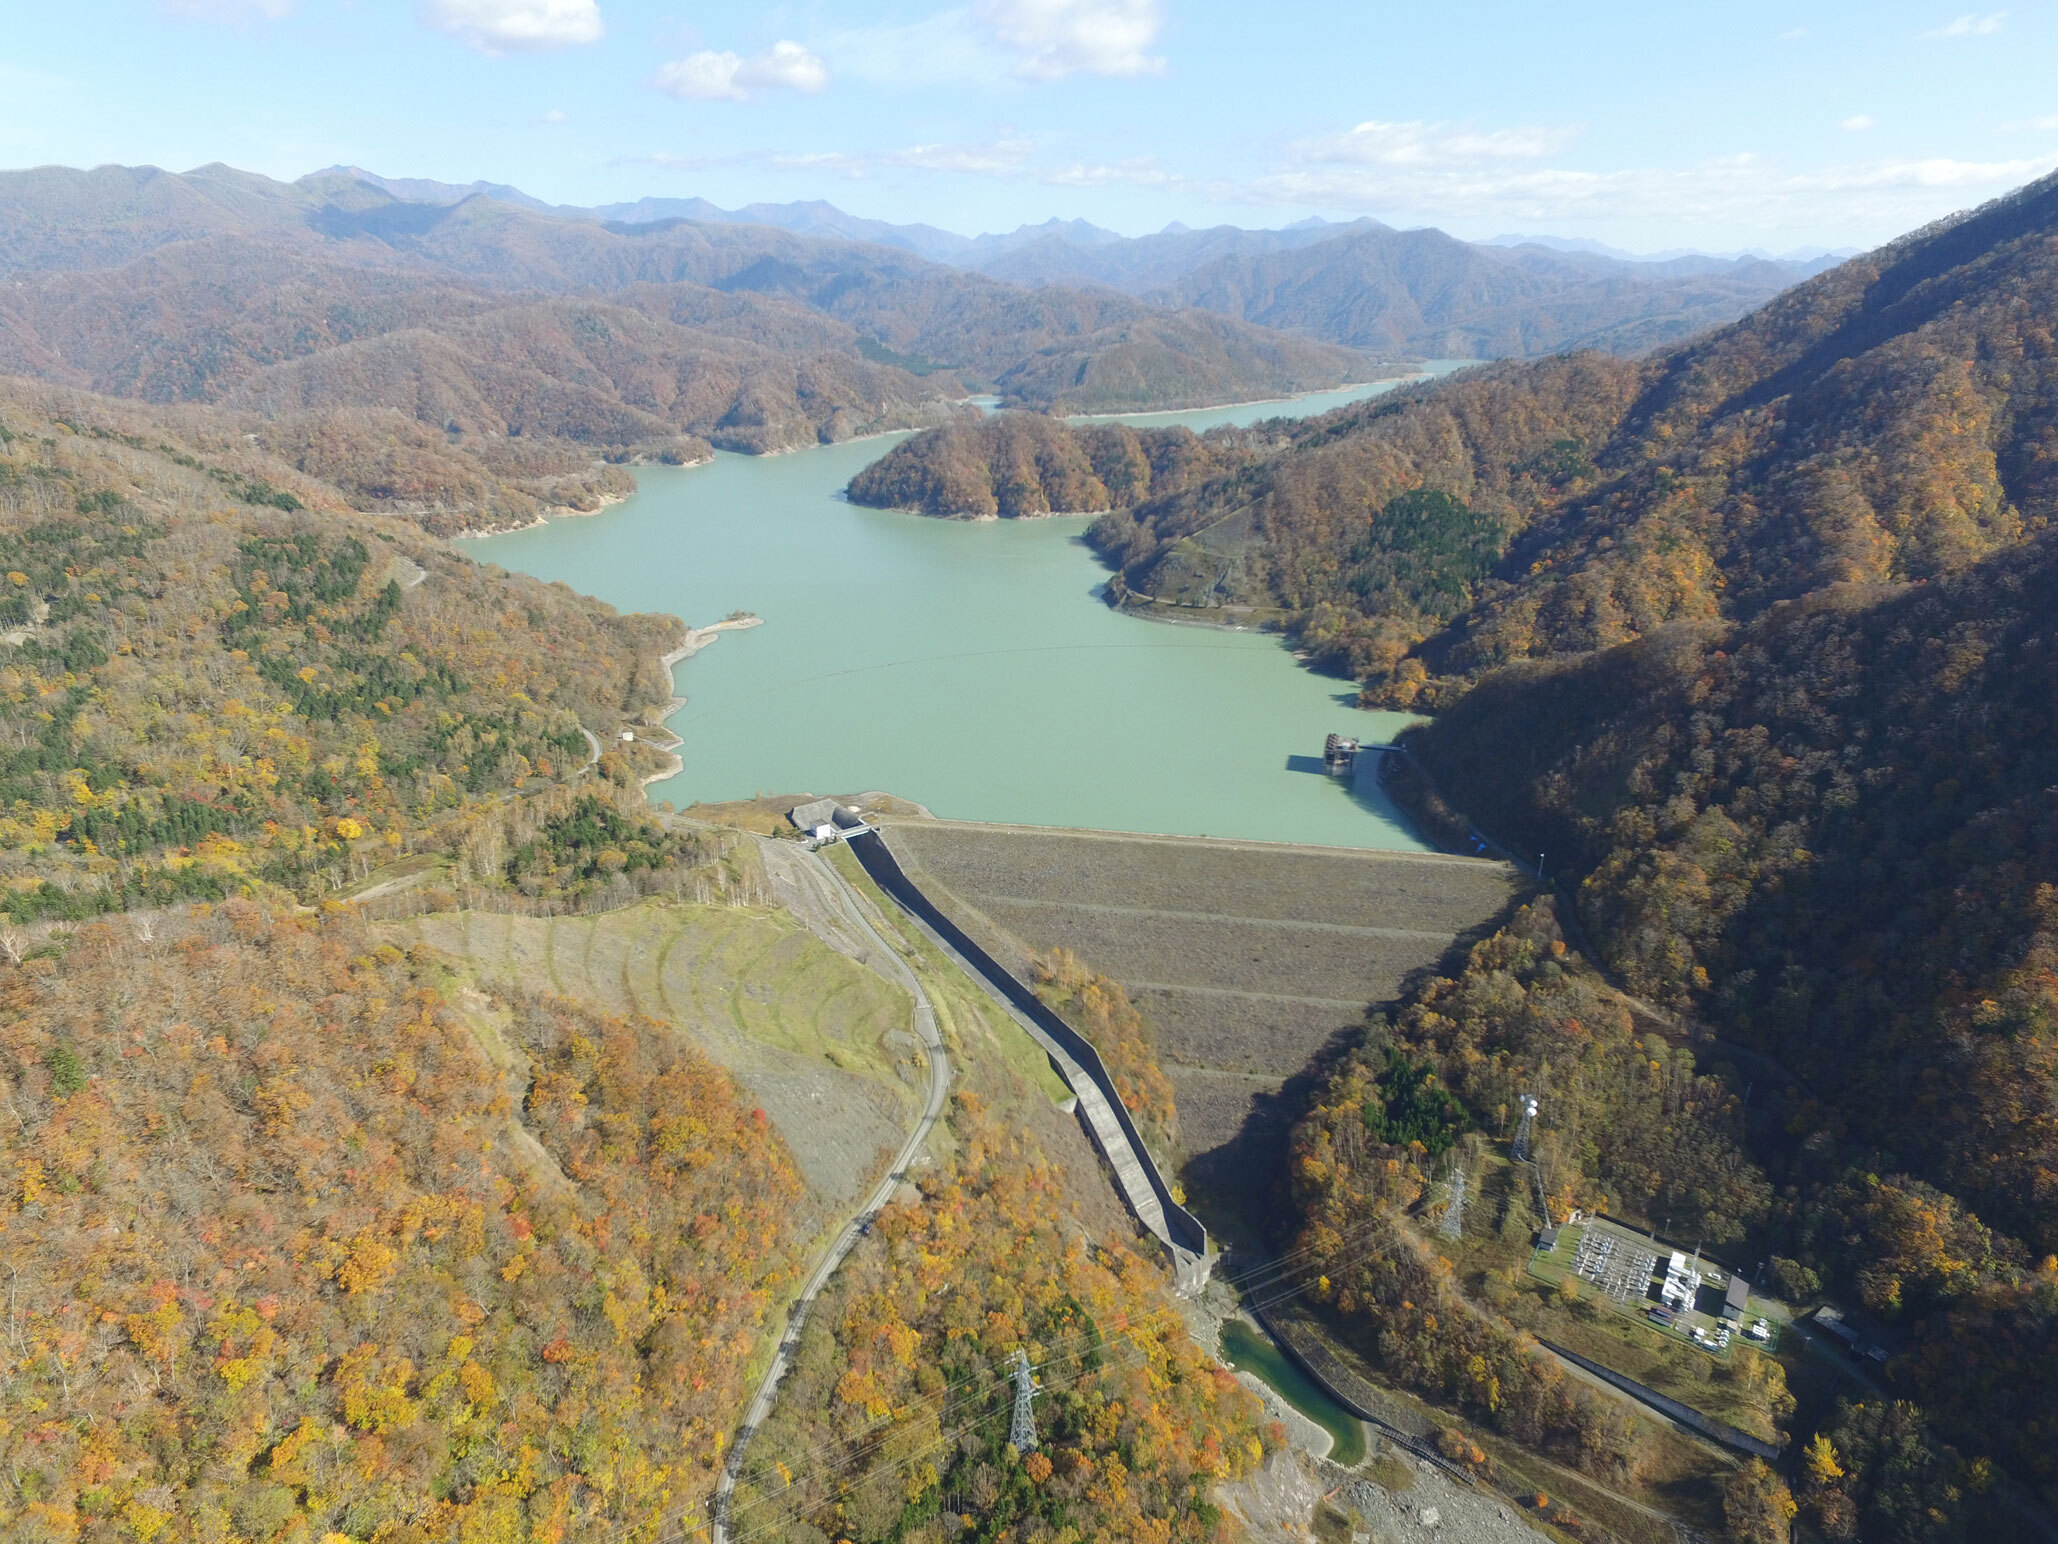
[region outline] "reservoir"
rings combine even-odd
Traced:
[[[683,771],[648,792],[677,806],[775,793],[891,791],[948,818],[1381,848],[1419,847],[1368,778],[1358,791],[1315,770],[1328,732],[1383,742],[1408,721],[1407,715],[1358,711],[1350,683],[1305,672],[1274,635],[1148,621],[1112,611],[1099,597],[1107,572],[1080,539],[1087,518],[960,523],[849,505],[840,489],[898,438],[882,437],[765,458],[719,453],[711,465],[638,468],[636,496],[593,517],[567,518],[467,545],[474,556],[597,596],[624,610],[671,612],[699,626],[741,609],[761,615],[764,626],[728,634],[674,669]],[[1208,423],[1336,405],[1332,397],[1138,419]]]

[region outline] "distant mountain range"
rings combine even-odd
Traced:
[[[1674,248],[1651,253],[1633,252],[1590,239],[1542,235],[1501,234],[1478,244],[1498,247],[1539,246],[1562,252],[1582,252],[1626,262],[1667,263],[1690,258],[1722,264],[1742,258],[1798,264],[1820,272],[1856,254],[1862,249],[1803,246],[1778,255],[1759,247],[1711,253],[1692,248]]]
[[[1253,250],[1286,249],[1352,231],[1392,228],[1368,217],[1342,222],[1312,216],[1274,230],[1216,226],[1199,232],[1177,220],[1152,235],[1130,238],[1082,219],[1052,219],[1006,232],[968,236],[924,224],[901,224],[854,216],[823,200],[752,204],[728,211],[703,198],[651,198],[596,206],[552,205],[508,185],[481,181],[460,185],[419,178],[389,178],[355,166],[334,165],[313,176],[346,175],[412,202],[454,203],[480,195],[559,215],[640,224],[680,218],[705,223],[761,224],[809,235],[822,235],[899,247],[936,260],[980,267],[1015,249],[1056,239],[1079,248],[1158,243],[1164,238],[1193,235],[1249,238]],[[1664,264],[1696,259],[1718,267],[1746,258],[1795,265],[1809,276],[1856,254],[1859,249],[1806,246],[1775,255],[1761,247],[1711,253],[1687,247],[1640,254],[1591,239],[1544,235],[1504,234],[1471,244],[1490,247],[1538,246],[1555,251],[1585,253],[1627,263]]]
[[[1058,413],[1161,409],[1288,395],[1392,374],[1418,359],[1521,356],[1589,346],[1628,355],[1737,316],[1794,281],[1796,265],[1747,259],[1630,263],[1595,253],[1467,244],[1438,232],[1307,220],[1284,230],[1179,229],[1131,240],[1078,220],[977,237],[856,218],[824,202],[720,208],[696,198],[570,209],[498,183],[448,184],[337,167],[287,183],[213,164],[179,176],[148,167],[0,172],[0,370],[116,395],[208,406],[250,416],[245,432],[374,506],[408,510],[438,528],[504,523],[542,500],[605,495],[596,458],[697,458],[713,447],[761,453],[946,420],[969,392]]]
[[[548,206],[514,189],[486,182],[458,185],[381,177],[355,167],[332,167],[316,177],[351,177],[407,200],[451,203],[483,195],[568,219],[597,220],[630,229],[676,221],[767,226],[800,235],[872,243],[1025,287],[1106,287],[1165,307],[1207,310],[1310,338],[1405,357],[1507,358],[1585,345],[1627,355],[1677,340],[1735,317],[1850,254],[1808,249],[1776,258],[1757,252],[1720,255],[1686,252],[1638,255],[1580,239],[1508,236],[1471,244],[1432,229],[1398,230],[1370,218],[1338,223],[1312,217],[1281,229],[1189,228],[1176,222],[1156,234],[1130,238],[1082,220],[1051,220],[1003,234],[961,235],[923,224],[901,225],[853,216],[822,200],[723,209],[702,198],[655,199],[590,207]]]
[[[371,506],[409,512],[438,530],[508,523],[559,497],[587,500],[610,487],[589,477],[598,459],[697,459],[714,447],[764,453],[946,420],[970,391],[1057,410],[1156,408],[1292,394],[1390,373],[1375,356],[1201,311],[1178,311],[1103,289],[1024,289],[890,247],[748,224],[669,219],[634,225],[536,208],[516,190],[392,182],[345,170],[282,183],[220,165],[177,176],[152,168],[44,169],[0,175],[0,371],[150,401],[203,405],[247,416],[240,430]]]

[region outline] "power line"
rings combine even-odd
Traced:
[[[946,1402],[955,1394],[968,1401],[982,1399],[1012,1380],[1010,1370],[976,1383],[970,1380],[874,1419],[853,1434],[860,1439],[878,1432],[880,1441],[867,1443],[833,1460],[790,1471],[782,1483],[729,1508],[725,1522],[775,1503],[806,1480],[830,1477],[876,1454],[893,1427]],[[1138,1339],[1181,1320],[1180,1310],[1167,1304],[1126,1323],[1114,1335],[1103,1335],[1097,1323],[1052,1343],[1034,1368],[1047,1371]],[[1322,1254],[1324,1246],[1310,1243],[1275,1257],[1239,1283],[1247,1307],[1259,1313],[1310,1291],[1306,1284],[1286,1285],[1302,1263]],[[918,1451],[867,1471],[867,1475],[897,1472],[945,1448],[994,1417],[982,1410]],[[741,1532],[728,1528],[729,1544],[740,1544],[804,1516],[825,1502],[803,1501]],[[660,1537],[667,1526],[693,1524],[693,1533],[708,1533],[714,1520],[702,1503],[687,1503],[675,1514],[654,1520]],[[641,1521],[622,1524],[590,1540],[588,1544],[612,1544],[654,1524]],[[1384,1220],[1376,1216],[1338,1234],[1337,1244],[1358,1240],[1379,1227]],[[1365,1250],[1351,1250],[1343,1262],[1364,1258]],[[1075,1372],[1060,1381],[1070,1382],[1080,1374]]]
[[[917,1451],[867,1472],[867,1476],[899,1471],[948,1446],[993,1417],[983,1411]],[[1247,1294],[1245,1306],[1259,1313],[1309,1292],[1307,1284],[1281,1285],[1292,1268],[1279,1269],[1280,1262],[1274,1261],[1264,1270],[1273,1290],[1260,1301]],[[1177,1310],[1161,1310],[1098,1345],[1039,1363],[1046,1370],[1061,1362],[1082,1360],[1088,1352],[1135,1340],[1152,1322],[1177,1315]],[[848,1467],[850,1462],[867,1455],[859,1453],[824,1469],[796,1471],[779,1488],[753,1497],[736,1510],[747,1513],[792,1490],[804,1480]],[[729,1532],[730,1544],[738,1544],[803,1516],[824,1502],[802,1503],[743,1532]],[[1348,1236],[1357,1237],[1377,1227],[1382,1219],[1374,1218],[1350,1231]],[[1345,1257],[1345,1263],[1364,1257],[1362,1249]],[[1313,1245],[1292,1252],[1296,1257],[1311,1254]],[[1012,1373],[995,1380],[989,1389],[1008,1382]]]
[[[1010,1428],[1010,1443],[1021,1453],[1026,1453],[1038,1446],[1033,1411],[1033,1400],[1037,1387],[1025,1350],[1017,1348],[1012,1368],[1015,1385],[1015,1395]]]
[[[837,1444],[838,1449],[880,1427],[903,1420],[956,1396],[966,1398],[981,1397],[1009,1381],[1005,1373],[982,1379],[969,1379],[894,1409],[845,1435]],[[1300,1261],[1323,1252],[1324,1246],[1310,1243],[1271,1258],[1265,1264],[1236,1284],[1247,1293],[1261,1292],[1290,1276]],[[1063,1360],[1069,1347],[1098,1339],[1105,1340],[1104,1333],[1097,1324],[1043,1344],[1041,1367]],[[1153,1310],[1136,1324],[1120,1324],[1117,1340],[1138,1332],[1153,1322],[1178,1318],[1178,1309],[1168,1306]],[[1374,1218],[1338,1234],[1335,1247],[1343,1247],[1377,1227],[1380,1219]],[[817,1447],[806,1455],[827,1462],[835,1461],[826,1448]]]

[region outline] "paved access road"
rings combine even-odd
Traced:
[[[879,1186],[833,1238],[790,1309],[788,1326],[740,1426],[715,1492],[713,1534],[714,1544],[729,1544],[733,1537],[730,1513],[731,1499],[750,1437],[770,1413],[812,1303],[891,1197],[945,1108],[951,1071],[932,1005],[915,974],[872,925],[856,892],[824,857],[808,857],[840,899],[846,920],[874,946],[888,971],[912,996],[914,1026],[928,1056],[930,1077],[927,1106]],[[741,1518],[745,1535],[753,1529],[750,1517]]]

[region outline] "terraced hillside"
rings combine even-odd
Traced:
[[[588,917],[535,918],[483,912],[438,913],[388,925],[390,930],[468,962],[485,981],[504,981],[586,1002],[612,1014],[642,1014],[677,1025],[746,1087],[794,1152],[821,1222],[840,1218],[890,1158],[920,1106],[926,1063],[910,1029],[906,994],[846,952],[830,947],[785,909],[651,902]]]
[[[1184,1153],[1180,1172],[1198,1205],[1235,1188],[1239,1175],[1266,1167],[1249,1160],[1260,1146],[1279,1137],[1275,1095],[1341,1030],[1360,1023],[1368,1007],[1393,1002],[1413,974],[1434,967],[1460,938],[1499,915],[1512,894],[1516,875],[1504,864],[1432,854],[1367,851],[899,820],[888,841],[910,875],[999,957],[1019,966],[1029,952],[1066,946],[1094,969],[1121,982],[1156,1029],[1160,1059],[1175,1088]]]

